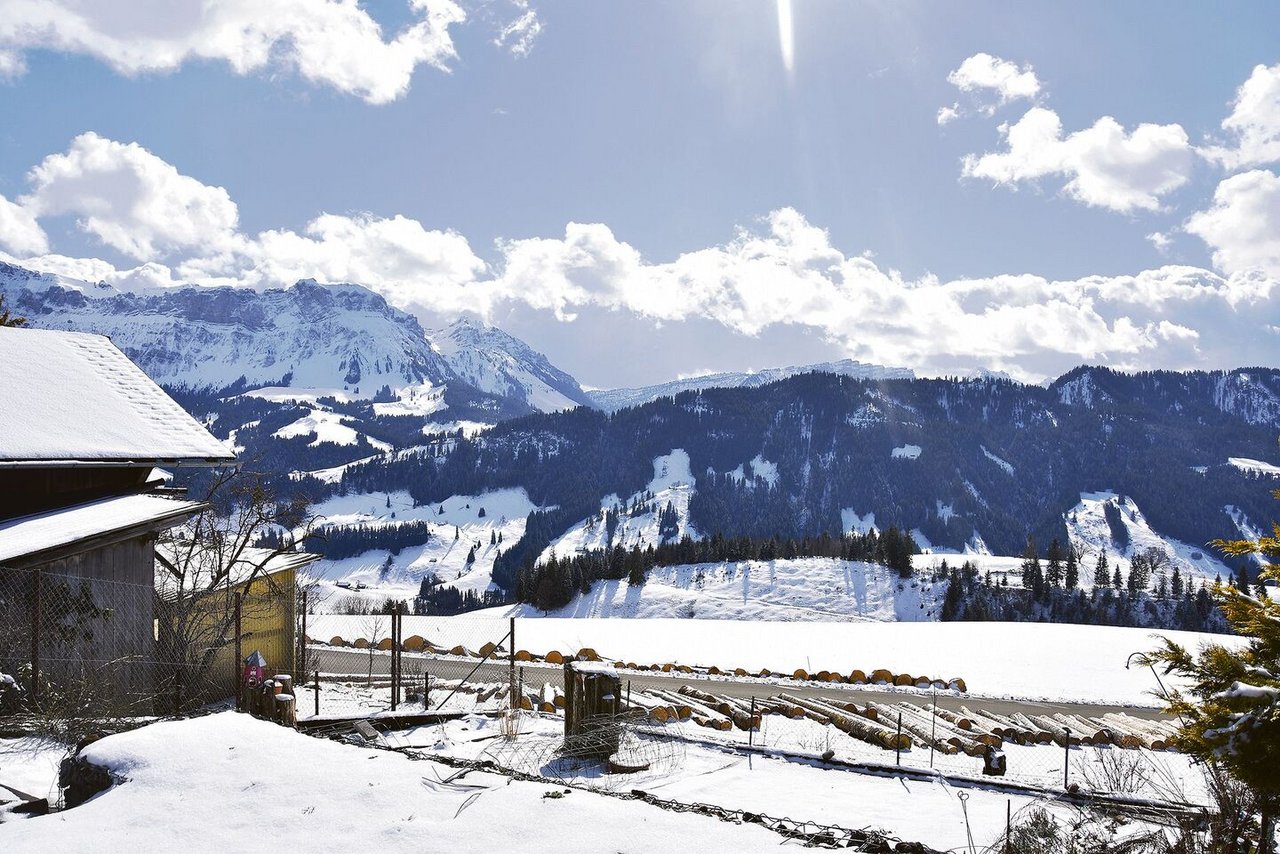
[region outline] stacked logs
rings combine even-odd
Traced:
[[[1020,713],[1003,715],[985,711],[974,711],[962,706],[962,712],[974,730],[991,734],[1020,745],[1053,744],[1060,747],[1109,745],[1127,749],[1165,750],[1174,746],[1176,728],[1168,722],[1135,718],[1122,713],[1111,713],[1096,717],[1056,713],[1049,715],[1031,715]]]
[[[614,667],[622,670],[727,676],[742,678],[788,678],[799,681],[862,685],[879,685],[968,692],[965,680],[959,677],[946,678],[895,672],[884,668],[867,671],[855,669],[849,672],[823,669],[812,673],[802,668],[789,671],[777,671],[766,668],[752,671],[742,667],[696,666],[674,662],[644,664],[633,661],[613,660]],[[462,644],[449,647],[438,646],[418,635],[413,635],[403,641],[401,646],[405,651],[479,658],[503,651],[493,643],[487,643],[473,651]],[[564,652],[554,649],[541,655],[522,648],[513,652],[516,662],[542,662],[558,665],[571,655],[577,660],[598,662],[604,659],[595,649],[587,647],[574,652]],[[392,641],[385,638],[374,643],[367,638],[359,637],[349,641],[340,636],[334,636],[327,642],[329,646],[365,649],[373,646],[380,650],[390,649]],[[307,637],[308,645],[323,642]]]

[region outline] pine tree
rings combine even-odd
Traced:
[[[1043,575],[1033,536],[1029,536],[1023,553],[1022,576],[1023,587],[1032,593],[1032,595],[1038,598],[1043,594]]]
[[[1063,558],[1062,549],[1058,539],[1054,538],[1051,542],[1047,555],[1045,579],[1049,587],[1056,588],[1061,587],[1063,579]]]
[[[1112,585],[1115,589],[1120,590],[1124,589],[1124,580],[1123,580],[1119,564],[1116,564],[1112,581]]]
[[[1073,590],[1077,588],[1079,583],[1079,569],[1074,548],[1068,547],[1067,551],[1065,571],[1065,587],[1069,590]]]
[[[19,327],[27,325],[27,319],[13,314],[9,308],[5,306],[5,298],[3,294],[0,294],[0,327]]]
[[[476,551],[474,546],[472,546],[469,551],[466,560],[466,564],[469,566],[475,562],[476,558],[475,551]]]
[[[1107,588],[1110,584],[1111,580],[1105,547],[1100,553],[1095,567],[1094,580],[1094,586],[1097,588]]]
[[[1163,665],[1167,672],[1176,673],[1192,686],[1186,693],[1175,690],[1166,697],[1170,709],[1181,721],[1179,748],[1213,765],[1219,765],[1248,786],[1257,799],[1256,807],[1263,818],[1260,837],[1271,837],[1270,820],[1280,809],[1280,778],[1275,769],[1280,766],[1280,603],[1215,584],[1213,595],[1232,630],[1247,642],[1242,646],[1209,645],[1194,654],[1167,638],[1161,648],[1147,656],[1147,663]],[[1272,534],[1255,541],[1216,541],[1212,544],[1231,558],[1257,554],[1272,560],[1280,557],[1280,524],[1274,524]],[[1270,562],[1261,569],[1260,577],[1280,580],[1280,564]],[[1203,586],[1197,597],[1197,608],[1205,592]]]
[[[1180,598],[1183,594],[1184,587],[1182,575],[1179,567],[1175,566],[1172,573],[1171,580],[1171,592],[1173,597]]]

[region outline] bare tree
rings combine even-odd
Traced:
[[[157,689],[158,697],[167,695],[174,710],[181,709],[199,698],[200,688],[210,683],[210,668],[235,640],[235,603],[237,591],[260,591],[260,595],[242,597],[242,620],[254,617],[254,609],[269,609],[296,597],[296,590],[276,590],[267,569],[279,556],[296,551],[312,525],[305,517],[305,502],[277,500],[263,485],[259,476],[228,469],[217,472],[205,498],[210,506],[179,527],[166,532],[156,544],[157,575],[158,661],[170,672],[161,674],[163,690]]]

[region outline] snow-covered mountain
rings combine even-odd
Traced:
[[[496,329],[462,321],[440,332],[434,343],[414,316],[389,305],[383,297],[357,284],[322,284],[306,279],[284,289],[257,290],[198,286],[128,291],[0,263],[0,288],[18,314],[26,316],[34,326],[106,334],[156,381],[171,388],[222,390],[267,387],[257,396],[284,400],[329,395],[345,401],[379,397],[379,414],[437,416],[447,405],[454,407],[480,402],[482,409],[511,414],[568,408],[588,402],[575,380],[521,341]]]
[[[881,366],[846,359],[833,362],[765,369],[751,372],[724,372],[679,379],[651,386],[589,391],[587,395],[596,407],[607,412],[614,412],[624,408],[635,406],[663,397],[670,397],[685,391],[718,388],[757,387],[796,375],[808,373],[832,373],[860,379],[878,380],[891,379],[911,379],[916,376],[911,369]]]
[[[328,389],[372,396],[379,388],[445,384],[453,373],[443,358],[431,348],[417,319],[388,305],[382,297],[358,285],[319,285],[313,280],[303,280],[286,289],[255,290],[199,286],[131,292],[100,283],[95,285],[0,264],[0,285],[18,313],[37,326],[106,334],[156,381],[170,387],[223,389],[236,385]]]
[[[575,379],[555,366],[542,354],[534,350],[522,341],[494,327],[483,325],[467,319],[460,319],[446,328],[432,332],[429,336],[435,348],[457,375],[481,391],[498,396],[523,400],[534,409],[545,412],[558,411],[592,403]]]

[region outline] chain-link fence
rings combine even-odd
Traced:
[[[496,711],[510,706],[515,675],[514,620],[461,617],[423,617],[397,614],[343,615],[304,615],[306,642],[302,653],[306,676],[296,687],[299,720],[309,720],[476,711]]]
[[[78,575],[71,568],[0,569],[0,717],[17,720],[56,722],[65,727],[75,720],[102,727],[106,720],[171,715],[234,698],[240,683],[242,655],[257,649],[275,672],[293,673],[297,651],[296,598],[292,576],[260,575],[239,585],[222,583],[193,590],[174,579],[141,583]]]

